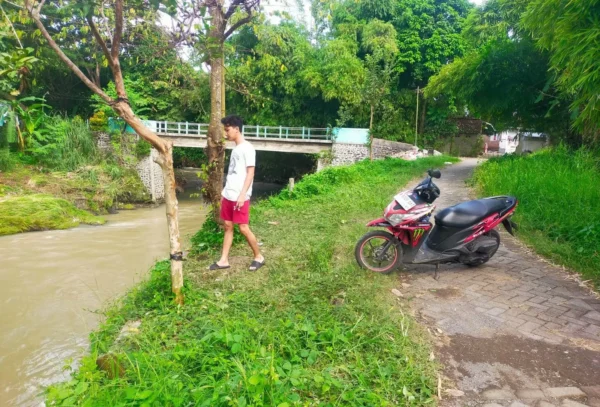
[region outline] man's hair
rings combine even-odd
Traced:
[[[221,119],[221,123],[225,126],[232,127],[238,127],[240,132],[242,131],[243,125],[243,121],[241,117],[237,115],[230,115]]]

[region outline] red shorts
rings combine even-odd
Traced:
[[[222,197],[221,206],[220,217],[225,221],[230,221],[236,224],[249,224],[249,212],[250,200],[246,200],[243,206],[239,209],[235,209],[237,202],[228,200]]]

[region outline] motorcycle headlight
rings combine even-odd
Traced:
[[[388,217],[384,218],[393,226],[395,226],[405,220],[406,215],[400,214],[393,214]]]

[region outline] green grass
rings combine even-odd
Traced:
[[[34,194],[22,196],[9,196],[0,198],[0,236],[5,235],[23,232],[32,231],[63,229],[74,227],[82,223],[96,225],[103,224],[104,220],[85,211],[75,208],[72,204],[65,200],[42,194]]]
[[[268,264],[255,274],[247,271],[250,260],[248,248],[241,244],[234,247],[234,265],[228,273],[206,271],[211,257],[189,259],[185,264],[185,306],[176,307],[170,292],[169,263],[161,262],[154,267],[149,278],[109,311],[102,327],[92,334],[91,355],[85,358],[71,381],[49,389],[47,405],[124,406],[142,405],[151,406],[383,406],[436,404],[437,367],[429,358],[431,348],[427,338],[390,292],[398,283],[396,275],[378,275],[359,269],[353,258],[354,243],[366,231],[365,222],[380,215],[392,196],[414,177],[423,176],[426,169],[442,165],[449,158],[437,157],[410,162],[395,160],[365,162],[346,168],[334,168],[303,178],[291,195],[286,191],[252,207],[252,226],[262,245]],[[96,367],[96,356],[110,352],[124,369],[125,374],[111,379]],[[117,342],[115,338],[126,320],[142,320],[138,334]]]
[[[514,218],[520,227],[517,235],[541,254],[580,273],[584,279],[593,281],[596,287],[600,287],[600,188],[600,160],[586,150],[572,151],[561,147],[553,149],[544,150],[528,156],[508,156],[490,160],[476,170],[474,177],[475,185],[481,195],[515,195],[519,202]]]

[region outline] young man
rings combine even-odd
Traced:
[[[265,260],[260,252],[256,238],[249,227],[249,207],[255,168],[255,151],[251,144],[245,140],[241,132],[243,125],[242,119],[235,115],[230,115],[221,120],[225,130],[225,136],[227,140],[235,142],[236,146],[232,151],[226,179],[226,185],[222,192],[222,196],[220,217],[224,222],[225,233],[221,258],[210,266],[210,270],[226,269],[230,267],[228,257],[233,240],[234,224],[238,224],[240,231],[245,237],[253,252],[254,258],[249,268],[250,271],[255,271],[264,265]]]

